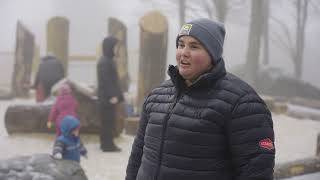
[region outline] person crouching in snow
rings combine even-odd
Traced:
[[[65,116],[70,115],[75,117],[78,118],[77,111],[79,104],[72,94],[72,91],[70,87],[67,83],[64,83],[59,89],[57,98],[50,111],[49,117],[47,122],[47,126],[50,130],[54,123],[56,130],[56,136],[57,138],[61,134],[60,129],[60,125],[62,120]]]
[[[52,154],[55,159],[60,159],[73,160],[79,162],[80,162],[80,157],[81,155],[87,158],[87,151],[85,147],[81,141],[79,134],[80,128],[80,123],[78,119],[72,116],[65,116],[62,121],[60,126],[61,134],[61,135],[57,137],[55,141],[53,150],[53,154]]]

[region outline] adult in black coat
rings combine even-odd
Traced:
[[[100,137],[100,146],[101,150],[105,152],[110,151],[119,151],[120,149],[114,144],[113,139],[114,137],[112,132],[115,127],[115,110],[116,104],[124,100],[122,92],[119,83],[120,85],[117,69],[113,59],[114,55],[114,49],[118,40],[110,35],[103,40],[102,49],[103,54],[99,60],[97,66],[98,92],[98,100],[101,124]]]
[[[53,85],[66,76],[65,75],[64,69],[62,64],[55,56],[51,55],[47,55],[41,59],[41,62],[39,66],[38,71],[36,75],[35,80],[33,87],[36,89],[37,97],[37,102],[40,102],[44,100],[48,97],[50,96]]]
[[[193,180],[197,179],[202,180],[273,180],[273,173],[275,154],[273,123],[271,114],[266,105],[253,88],[237,77],[226,72],[225,66],[222,54],[225,31],[223,24],[206,19],[198,19],[185,24],[176,38],[176,58],[177,66],[169,66],[168,72],[171,78],[153,90],[146,99],[143,105],[139,128],[133,144],[127,168],[126,180]]]

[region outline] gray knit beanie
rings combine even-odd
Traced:
[[[187,35],[192,36],[201,42],[209,53],[211,57],[213,65],[214,64],[218,63],[218,61],[220,61],[223,51],[223,46],[225,34],[225,29],[223,24],[218,22],[213,21],[209,19],[203,18],[202,18],[187,23],[183,25],[176,39],[176,47],[178,47],[178,41],[181,36],[183,36]]]

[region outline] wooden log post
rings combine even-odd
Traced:
[[[109,18],[108,30],[109,34],[117,38],[118,40],[117,46],[115,47],[116,49],[114,60],[117,66],[118,73],[120,80],[120,84],[123,92],[129,91],[128,90],[130,81],[129,83],[128,63],[127,42],[127,29],[125,25],[120,21],[114,18]]]
[[[129,87],[130,81],[129,83],[128,63],[127,42],[127,29],[125,25],[120,21],[115,18],[109,18],[108,21],[108,29],[109,35],[110,35],[117,38],[118,42],[115,48],[115,55],[114,60],[117,67],[118,75],[120,82],[120,86],[123,92],[127,92]],[[119,136],[123,130],[124,128],[124,123],[126,115],[124,108],[124,104],[123,103],[119,103],[116,107],[116,121],[114,130],[114,134],[115,136]]]
[[[32,72],[33,76],[35,76],[37,72],[40,62],[40,48],[37,44],[36,46],[35,44],[34,53],[32,68]]]
[[[15,58],[14,69],[12,79],[12,85],[11,87],[12,91],[12,95],[15,97],[24,97],[24,98],[29,96],[29,89],[31,82],[31,78],[32,64],[34,53],[34,36],[22,23],[18,21],[17,25],[16,36],[16,43]]]
[[[138,82],[138,93],[137,98],[138,108],[137,108],[140,113],[140,109],[146,96],[150,91],[161,83],[165,78],[166,68],[166,64],[168,36],[168,23],[166,17],[157,11],[151,11],[143,16],[140,20],[139,24],[140,26],[140,52]]]
[[[68,66],[69,46],[69,22],[66,18],[62,17],[53,17],[48,21],[47,28],[47,52],[48,54],[52,53],[55,56],[62,62],[65,72],[66,76],[68,73],[67,74]]]

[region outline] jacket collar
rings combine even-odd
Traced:
[[[203,74],[198,77],[191,86],[187,87],[185,81],[181,75],[179,73],[177,66],[169,65],[168,72],[168,74],[171,78],[171,80],[176,88],[180,91],[185,89],[201,88],[207,88],[212,86],[220,79],[227,74],[226,73],[226,72],[224,60],[221,57],[221,59],[210,71]]]

